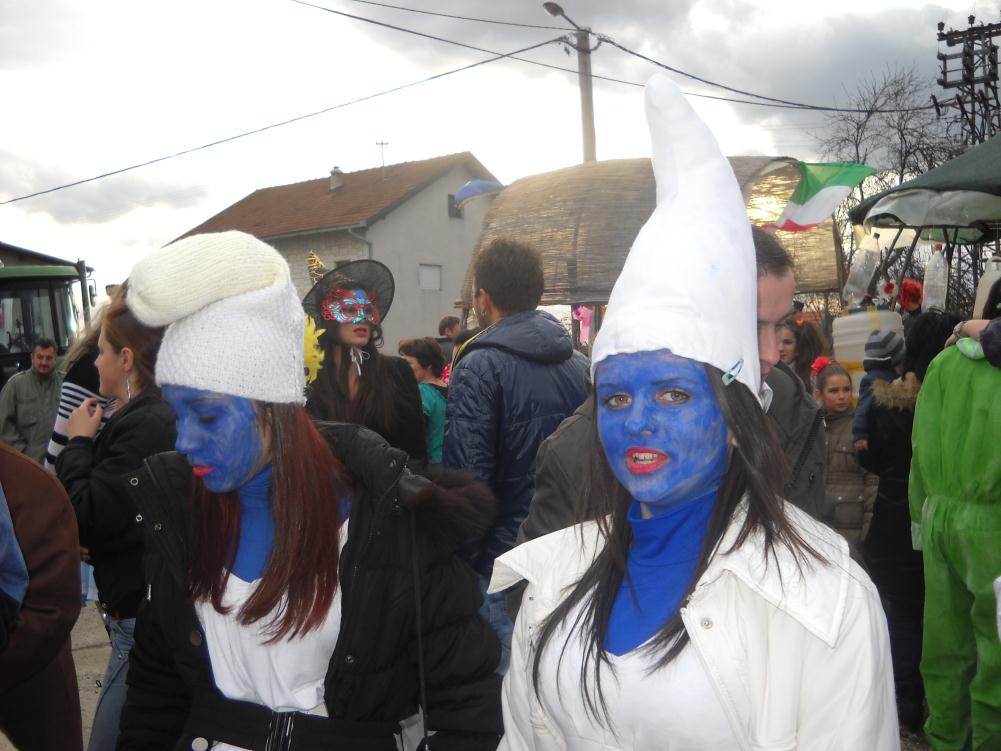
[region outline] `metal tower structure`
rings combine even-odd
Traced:
[[[964,143],[971,145],[984,142],[1001,130],[1001,102],[998,95],[998,47],[994,42],[995,37],[1001,36],[1001,23],[975,24],[975,16],[969,15],[967,29],[946,31],[944,22],[938,22],[938,42],[944,42],[947,48],[960,48],[957,52],[939,52],[937,56],[941,64],[941,76],[937,82],[945,90],[958,90],[952,99],[932,97],[938,116],[949,110],[956,110],[953,120],[961,129]]]

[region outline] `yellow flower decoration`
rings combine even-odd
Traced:
[[[304,358],[307,384],[311,384],[317,377],[319,370],[323,367],[324,353],[318,339],[327,330],[317,328],[316,322],[310,315],[306,315],[305,325]]]

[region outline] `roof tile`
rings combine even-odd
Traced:
[[[495,179],[469,151],[420,161],[408,162],[343,174],[342,188],[334,192],[329,191],[329,177],[257,190],[186,233],[182,237],[199,233],[238,230],[263,238],[306,232],[363,225],[375,220],[457,165],[465,164],[481,177]]]

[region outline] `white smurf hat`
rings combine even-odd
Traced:
[[[230,231],[189,236],[156,251],[135,265],[129,277],[126,303],[139,320],[149,326],[167,326],[156,362],[156,383],[172,384],[233,395],[266,402],[303,404],[305,383],[303,358],[304,314],[285,259],[273,248],[247,233]]]
[[[761,384],[757,342],[757,273],[751,226],[736,178],[708,128],[695,113],[678,87],[664,75],[656,74],[646,85],[646,109],[653,149],[652,160],[657,189],[657,207],[636,238],[610,296],[607,312],[593,346],[591,371],[605,358],[617,354],[669,349],[673,354],[712,365],[722,371],[727,384],[734,379],[748,387],[757,398]]]

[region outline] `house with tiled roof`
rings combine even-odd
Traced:
[[[344,262],[370,257],[387,265],[395,276],[396,288],[393,304],[384,324],[385,352],[395,354],[398,340],[414,336],[437,336],[437,323],[443,315],[455,314],[455,304],[491,199],[474,201],[458,209],[453,196],[471,179],[497,180],[469,151],[451,155],[345,173],[335,167],[328,177],[257,190],[183,235],[232,230],[246,231],[273,246],[286,257],[301,296],[311,287],[308,257],[314,252],[329,270]]]

